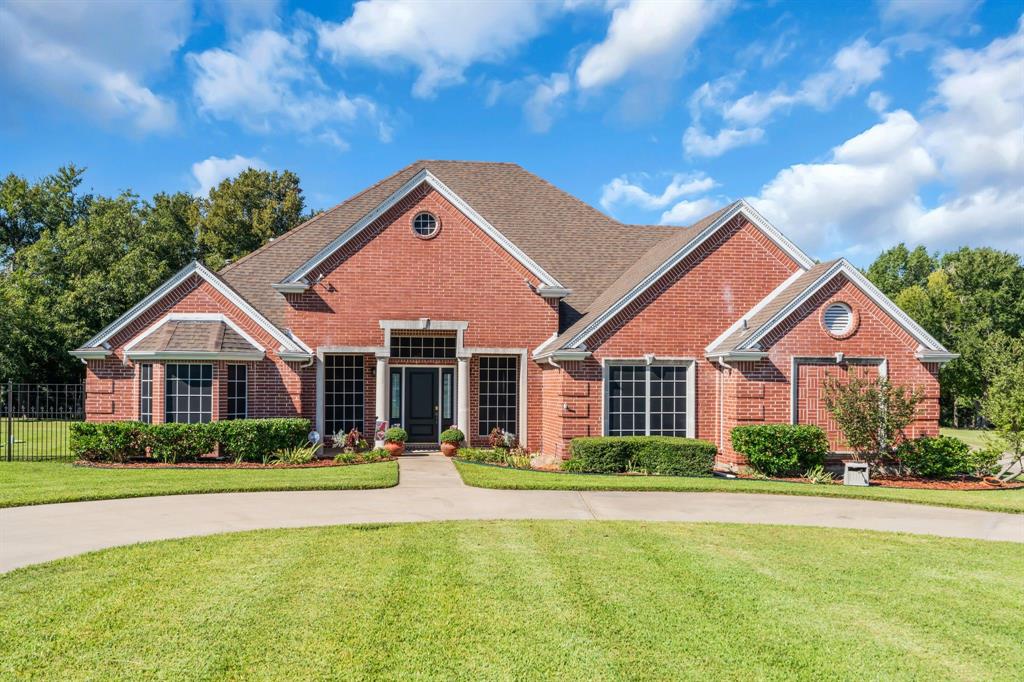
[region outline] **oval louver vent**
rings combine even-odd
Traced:
[[[848,305],[840,303],[829,305],[824,314],[824,326],[830,334],[838,336],[844,334],[849,330],[852,323],[852,312]]]

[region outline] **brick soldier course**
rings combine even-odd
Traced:
[[[229,401],[246,417],[305,416],[324,434],[356,425],[370,433],[377,419],[407,427],[427,446],[436,444],[440,430],[456,423],[479,445],[493,424],[515,432],[531,450],[564,457],[571,437],[615,433],[662,433],[707,439],[720,447],[718,466],[732,469],[745,461],[729,447],[729,431],[734,425],[769,422],[818,423],[827,429],[834,450],[846,448],[821,405],[820,385],[825,376],[880,375],[921,389],[926,396],[911,430],[914,435],[938,433],[938,366],[953,357],[844,260],[816,263],[743,201],[735,202],[686,228],[620,224],[514,164],[419,160],[216,273],[193,263],[75,352],[87,365],[87,419],[215,420],[229,416]],[[189,376],[184,364],[210,365],[208,382]],[[142,367],[148,366],[153,381],[144,385]]]

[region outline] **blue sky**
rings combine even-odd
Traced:
[[[86,185],[99,192],[200,191],[249,164],[299,173],[310,207],[326,208],[419,157],[514,161],[625,222],[688,224],[733,199],[745,197],[816,258],[845,255],[861,265],[898,240],[937,249],[989,245],[1024,253],[1024,35],[1021,3],[954,0],[835,3],[672,2],[565,0],[545,3],[368,1],[356,3],[296,2],[30,3],[8,0],[0,6],[0,78],[6,95],[0,104],[0,171],[38,177],[69,161],[88,167]]]

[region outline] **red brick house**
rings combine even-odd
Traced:
[[[607,434],[671,434],[707,439],[720,445],[720,467],[743,463],[729,446],[729,431],[734,425],[764,422],[816,423],[828,429],[835,449],[844,446],[821,405],[821,377],[855,372],[922,387],[926,396],[913,435],[937,432],[939,365],[954,357],[844,260],[816,263],[742,200],[686,228],[621,224],[514,164],[420,160],[215,273],[194,262],[73,353],[87,364],[87,415],[90,420],[198,421],[265,416],[307,416],[325,435],[358,427],[369,433],[377,418],[406,427],[414,444],[436,445],[441,429],[456,423],[478,444],[495,425],[515,433],[534,451],[563,456],[572,437]]]

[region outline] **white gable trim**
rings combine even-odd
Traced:
[[[629,292],[568,341],[563,347],[576,348],[628,306],[634,300],[659,280],[680,262],[739,214],[741,214],[765,234],[770,240],[804,269],[810,268],[815,262],[785,237],[744,200],[739,200],[728,210],[672,255]]]
[[[843,274],[856,286],[927,350],[945,353],[946,349],[879,290],[855,267],[845,259],[840,259],[809,286],[797,297],[777,313],[737,347],[737,350],[761,350],[757,343],[794,312],[819,290],[838,275]]]
[[[475,224],[539,279],[544,286],[551,287],[564,288],[558,281],[535,262],[427,169],[423,169],[387,198],[350,227],[310,259],[275,286],[279,291],[292,292],[296,287],[287,287],[282,285],[305,285],[303,278],[334,253],[423,183],[427,184],[453,204]]]
[[[802,268],[797,270],[764,298],[751,308],[748,312],[738,319],[718,337],[705,347],[705,352],[709,353],[727,338],[740,329],[742,325],[770,303],[783,291],[787,288],[797,279],[808,271]]]
[[[165,282],[146,297],[84,344],[83,348],[99,347],[194,274],[207,282],[230,302],[282,344],[282,348],[287,351],[308,351],[308,347],[280,330],[209,270],[199,262],[193,261]]]
[[[170,321],[216,321],[224,323],[262,353],[266,350],[263,346],[224,314],[220,313],[168,313],[135,338],[123,348],[126,352],[131,351],[136,345]]]

